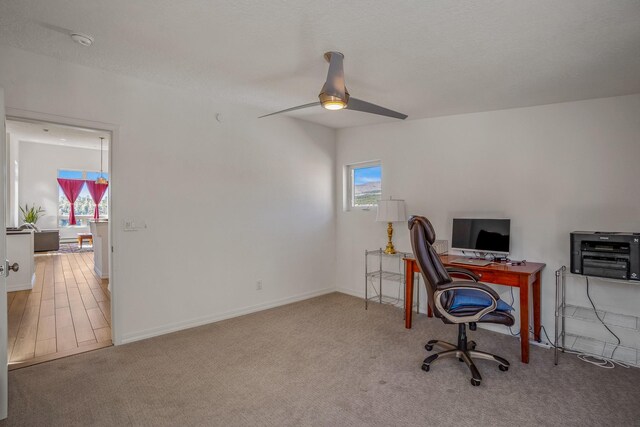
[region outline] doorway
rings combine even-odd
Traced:
[[[7,190],[6,219],[8,258],[21,267],[7,278],[8,341],[7,356],[11,370],[112,345],[110,266],[111,230],[109,219],[111,200],[110,151],[112,140],[112,131],[54,122],[17,117],[7,117]]]

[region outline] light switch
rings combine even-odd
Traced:
[[[124,231],[136,231],[135,224],[135,223],[133,220],[129,219],[125,219],[124,222],[124,228],[123,226]]]
[[[141,229],[145,229],[148,227],[147,226],[144,220],[138,219],[125,219],[123,222],[123,230],[126,231],[137,231]]]

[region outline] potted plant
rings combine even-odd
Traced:
[[[27,206],[29,205],[25,203],[25,207],[19,206],[22,215],[23,225],[26,225],[26,228],[32,228],[37,230],[36,222],[45,214],[45,210],[40,206],[36,207],[35,204],[31,207]]]

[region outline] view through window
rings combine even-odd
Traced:
[[[85,184],[74,204],[77,226],[89,226],[89,220],[93,219],[94,209],[94,203]],[[59,227],[69,227],[68,219],[70,208],[70,204],[60,186],[58,186],[59,193],[58,222]],[[100,172],[86,171],[58,170],[58,178],[91,180],[95,180],[100,176]],[[108,191],[99,205],[99,214],[101,219],[108,219]],[[109,179],[108,173],[103,173],[104,178]]]
[[[376,205],[381,196],[381,181],[382,167],[378,162],[377,164],[368,164],[361,167],[355,166],[351,167],[351,207],[368,207]]]

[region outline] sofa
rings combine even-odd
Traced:
[[[55,229],[51,229],[49,230],[42,230],[34,232],[34,252],[57,251],[59,250],[59,244],[60,240],[59,235],[59,230]]]

